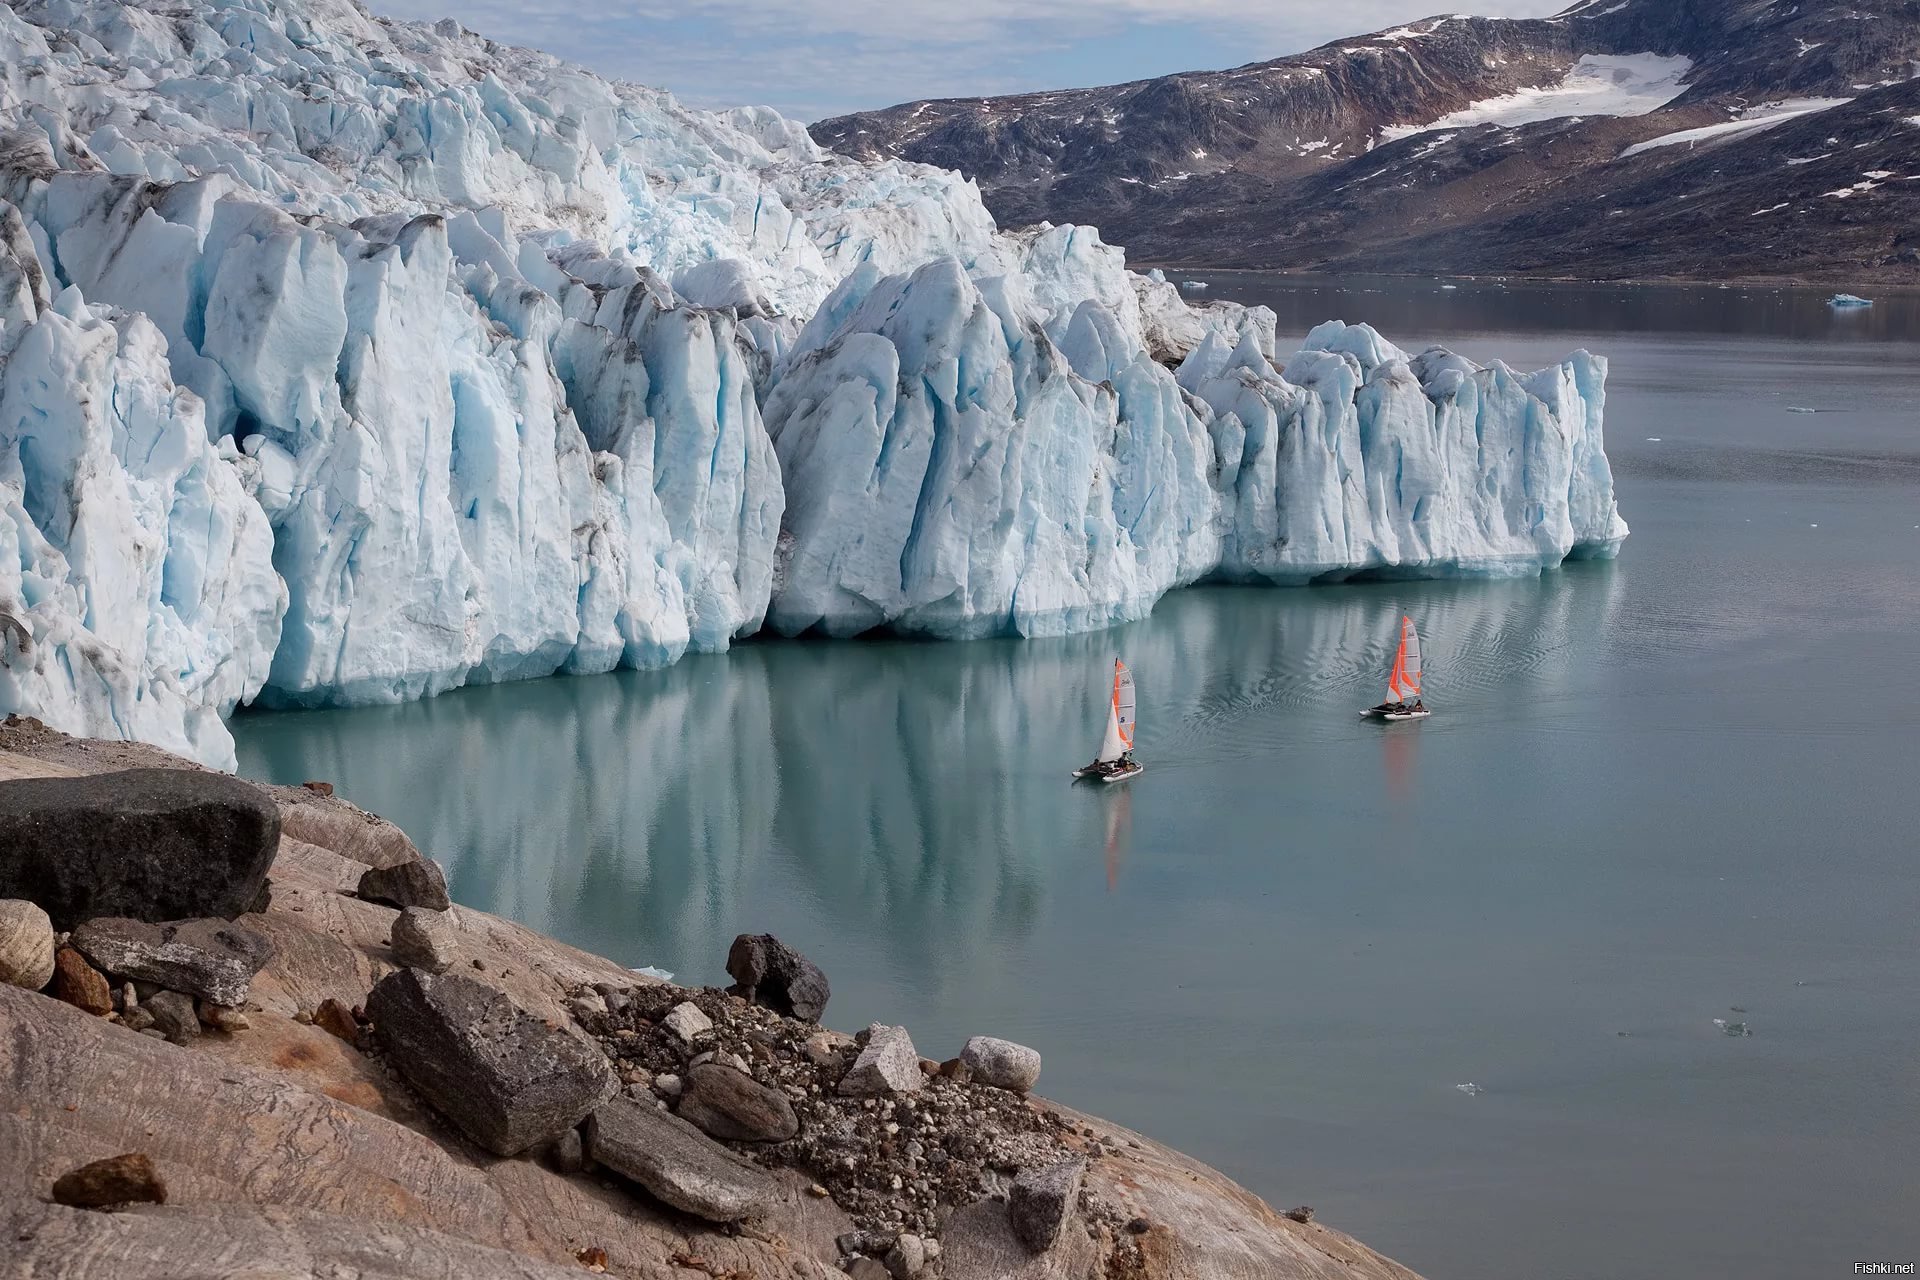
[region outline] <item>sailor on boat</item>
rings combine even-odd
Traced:
[[[1419,635],[1409,616],[1402,616],[1399,646],[1390,676],[1387,702],[1361,713],[1366,717],[1374,717],[1390,721],[1426,718],[1431,714],[1421,698],[1421,657]]]
[[[1135,697],[1133,677],[1122,661],[1116,659],[1109,703],[1109,715],[1101,746],[1093,763],[1075,771],[1074,776],[1080,779],[1093,778],[1106,783],[1124,782],[1145,770],[1133,757],[1135,729]]]

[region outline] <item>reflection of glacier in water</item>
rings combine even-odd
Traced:
[[[448,865],[459,897],[625,959],[717,979],[718,939],[767,926],[752,900],[799,895],[818,935],[863,935],[886,965],[926,977],[960,971],[1035,927],[1051,873],[1065,860],[1116,881],[1132,842],[1134,805],[1149,805],[1158,831],[1179,808],[1182,775],[1233,768],[1283,778],[1319,741],[1381,737],[1377,778],[1354,777],[1355,791],[1404,802],[1413,790],[1418,734],[1445,721],[1383,734],[1353,714],[1379,694],[1400,609],[1414,611],[1428,640],[1429,697],[1446,715],[1471,716],[1488,702],[1545,701],[1580,676],[1569,654],[1575,636],[1604,634],[1618,598],[1618,567],[1589,565],[1546,577],[1487,584],[1429,583],[1291,592],[1211,587],[1172,598],[1150,619],[1102,634],[1027,641],[754,644],[657,672],[497,686],[401,707],[249,717],[239,722],[246,772],[286,778],[327,777],[362,804],[393,816]],[[1110,660],[1118,652],[1138,673],[1146,778],[1118,789],[1069,786],[1066,775],[1096,744]],[[1213,839],[1210,815],[1194,811],[1177,821],[1196,840]]]

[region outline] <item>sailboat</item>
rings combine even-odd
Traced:
[[[1419,635],[1410,617],[1403,615],[1399,645],[1389,680],[1387,701],[1361,713],[1363,717],[1375,717],[1390,721],[1398,721],[1427,718],[1431,713],[1421,699],[1422,668]]]
[[[1135,730],[1135,692],[1132,674],[1122,661],[1115,659],[1107,727],[1095,762],[1075,771],[1075,778],[1095,778],[1108,784],[1124,781],[1142,773],[1145,767],[1132,758]]]

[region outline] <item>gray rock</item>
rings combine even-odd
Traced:
[[[151,1015],[154,1026],[172,1043],[183,1045],[200,1034],[200,1023],[193,999],[179,992],[163,991],[146,1000],[141,1007]]]
[[[832,1066],[841,1060],[843,1049],[851,1042],[837,1033],[825,1030],[813,1033],[804,1043],[803,1050],[805,1057],[816,1066]]]
[[[1037,1051],[1010,1041],[987,1036],[975,1036],[967,1041],[960,1056],[961,1060],[970,1070],[971,1080],[1018,1093],[1027,1093],[1034,1087],[1041,1073],[1042,1057]]]
[[[123,916],[151,922],[214,916],[228,920],[250,909],[263,887],[281,835],[279,808],[258,788],[229,775],[190,769],[140,769],[91,776],[22,779],[0,783],[0,898],[28,899],[46,911],[57,929],[67,930],[96,917]]]
[[[715,1063],[733,1068],[741,1072],[750,1074],[750,1069],[746,1061],[738,1055],[731,1052],[707,1050],[697,1054],[690,1060],[689,1067],[696,1067],[709,1063]]]
[[[53,926],[46,912],[33,902],[9,899],[0,901],[0,981],[36,992],[52,981],[55,970],[55,938]]]
[[[267,937],[222,919],[199,919],[150,924],[131,918],[109,917],[87,921],[73,931],[69,942],[103,972],[116,977],[154,983],[167,990],[187,993],[224,1005],[245,1005],[254,975],[273,957],[274,949]]]
[[[916,1234],[902,1233],[884,1258],[885,1269],[894,1280],[911,1280],[919,1275],[925,1267],[927,1256],[924,1241]]]
[[[250,1029],[250,1023],[244,1012],[240,1008],[201,1001],[198,1006],[197,1012],[200,1022],[207,1027],[229,1034],[233,1034]]]
[[[848,1269],[849,1280],[889,1280],[889,1270],[879,1261],[870,1257],[860,1257],[853,1260]]]
[[[370,993],[366,1010],[391,1061],[426,1100],[482,1147],[501,1155],[515,1155],[574,1126],[617,1091],[618,1082],[603,1053],[588,1040],[525,1012],[503,993],[460,975],[435,976],[408,968],[383,979]]]
[[[779,1091],[762,1084],[743,1071],[715,1062],[692,1067],[687,1074],[677,1109],[678,1114],[714,1138],[743,1142],[772,1142],[792,1139],[799,1131],[799,1121],[788,1099]]]
[[[804,956],[770,935],[742,935],[737,936],[728,954],[726,969],[736,982],[730,992],[782,1015],[817,1023],[829,1001],[830,989],[826,974]]]
[[[372,868],[363,874],[357,886],[357,894],[361,899],[402,908],[416,907],[436,911],[447,911],[451,904],[443,871],[434,860],[423,856],[385,868]]]
[[[583,1140],[578,1128],[569,1128],[554,1138],[548,1147],[548,1159],[555,1171],[568,1176],[579,1174],[584,1168],[585,1161]]]
[[[596,992],[588,991],[574,997],[569,1003],[570,1011],[577,1021],[585,1021],[591,1018],[605,1016],[609,1011],[605,999]]]
[[[586,1126],[586,1152],[593,1161],[639,1184],[659,1200],[682,1211],[713,1222],[731,1222],[766,1213],[778,1201],[779,1187],[764,1171],[717,1144],[688,1122],[646,1103],[617,1098],[596,1110]]]
[[[391,929],[391,947],[396,959],[404,966],[420,969],[432,974],[443,974],[456,962],[459,953],[458,930],[446,912],[408,906],[396,919]]]
[[[918,1092],[924,1084],[925,1077],[920,1068],[918,1055],[905,1028],[875,1024],[870,1025],[868,1042],[839,1083],[838,1093],[849,1096],[880,1096],[888,1094]]]
[[[1024,1170],[1017,1176],[1010,1190],[1008,1202],[1009,1221],[1015,1234],[1033,1253],[1045,1253],[1057,1239],[1065,1222],[1076,1210],[1086,1167],[1084,1159],[1073,1159],[1049,1166]]]
[[[699,1036],[712,1030],[712,1020],[692,1002],[683,1002],[674,1006],[662,1020],[663,1025],[670,1029],[684,1042],[690,1044]]]

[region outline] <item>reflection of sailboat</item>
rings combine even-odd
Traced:
[[[1074,772],[1075,778],[1095,778],[1108,784],[1128,780],[1142,772],[1144,767],[1134,760],[1132,754],[1135,732],[1135,695],[1133,678],[1124,663],[1116,658],[1106,731],[1098,754],[1093,763]]]
[[[1126,851],[1130,829],[1130,790],[1124,789],[1109,802],[1106,827],[1105,860],[1108,888],[1111,893],[1116,888],[1120,865]]]
[[[1424,718],[1431,714],[1421,699],[1421,684],[1422,674],[1420,644],[1417,630],[1409,617],[1403,615],[1399,645],[1389,680],[1389,698],[1382,704],[1363,712],[1363,716],[1395,721]]]

